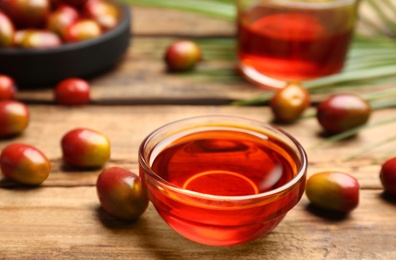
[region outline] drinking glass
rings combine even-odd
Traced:
[[[246,79],[254,84],[264,88],[282,88],[289,82],[298,82],[334,74],[342,70],[353,34],[357,15],[359,0],[237,0],[237,7],[238,45],[237,49],[239,70]]]

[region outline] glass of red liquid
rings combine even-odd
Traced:
[[[293,137],[279,129],[258,121],[232,116],[202,116],[174,122],[164,126],[151,133],[141,144],[139,154],[140,175],[147,187],[149,198],[159,214],[170,227],[183,236],[191,240],[205,245],[222,246],[242,244],[264,236],[277,226],[285,216],[299,201],[304,191],[307,166],[307,157],[303,148]]]
[[[240,71],[245,78],[258,86],[266,88],[282,88],[289,82],[298,82],[334,74],[342,70],[354,30],[359,0],[237,0],[238,45],[237,50]]]

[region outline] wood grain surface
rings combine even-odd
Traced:
[[[95,188],[96,179],[101,170],[82,171],[63,164],[61,157],[60,139],[67,131],[77,127],[87,127],[101,131],[111,139],[112,157],[104,167],[119,166],[138,172],[137,152],[142,139],[157,128],[172,121],[189,117],[210,114],[244,116],[273,124],[271,110],[266,106],[246,107],[229,106],[229,101],[256,96],[264,91],[241,81],[235,83],[207,82],[166,73],[162,59],[163,48],[173,40],[182,37],[231,37],[235,31],[233,23],[176,11],[166,11],[140,7],[134,9],[133,29],[135,34],[128,52],[121,63],[111,71],[90,80],[92,87],[92,103],[82,107],[64,107],[54,104],[51,85],[41,89],[19,91],[17,98],[28,104],[31,114],[30,125],[22,135],[8,139],[0,139],[0,149],[13,142],[21,142],[33,145],[43,151],[51,161],[52,171],[47,181],[37,188],[26,188],[4,179],[0,179],[0,259],[134,259],[138,260],[155,259],[317,259],[396,259],[396,200],[383,194],[379,178],[380,165],[394,150],[395,143],[391,142],[350,160],[346,160],[358,151],[388,137],[393,137],[396,123],[371,128],[351,138],[330,144],[320,144],[325,138],[314,116],[292,124],[278,126],[297,138],[306,149],[309,159],[308,175],[324,170],[337,170],[347,172],[355,176],[361,185],[359,207],[347,216],[325,214],[312,207],[305,196],[278,227],[266,237],[244,245],[229,247],[213,247],[201,245],[185,239],[176,233],[162,221],[151,204],[139,221],[132,223],[122,223],[108,216],[100,207]],[[370,124],[395,116],[394,108],[375,111],[370,120]],[[315,109],[311,108],[306,114],[314,114]],[[230,67],[234,65],[230,62],[224,65]],[[211,66],[205,63],[201,66]]]

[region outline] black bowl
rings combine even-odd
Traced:
[[[120,60],[128,48],[131,37],[130,26],[131,28],[131,13],[129,7],[121,6],[122,14],[120,22],[117,27],[104,33],[100,37],[76,43],[68,43],[56,48],[38,49],[0,48],[0,74],[5,74],[14,78],[20,88],[45,87],[52,86],[65,78],[74,77],[90,78],[106,71],[114,67]]]

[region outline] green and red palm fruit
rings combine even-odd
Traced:
[[[101,173],[98,177],[96,185],[98,197],[102,207],[106,212],[115,218],[126,221],[133,221],[140,217],[145,211],[148,205],[148,198],[146,189],[139,176],[121,167],[111,167],[101,172]]]
[[[291,83],[286,86],[275,93],[270,102],[270,107],[274,116],[276,121],[284,123],[290,123],[298,119],[305,110],[309,107],[310,103],[310,94],[305,88],[300,85],[296,83]]]
[[[394,157],[389,159],[382,165],[380,173],[380,177],[381,183],[386,193],[391,195],[396,196],[396,157]]]
[[[62,153],[64,162],[71,165],[76,167],[87,168],[97,168],[101,167],[109,160],[111,151],[110,142],[109,138],[103,134],[97,131],[85,128],[78,128],[68,132],[62,137],[61,144]]]
[[[3,12],[0,9],[0,47],[10,47],[14,45],[15,28],[12,22],[8,16]]]
[[[79,78],[68,78],[63,80],[57,84],[54,90],[55,100],[58,104],[62,105],[71,106],[75,106],[84,105],[90,102],[90,90],[91,86],[86,80]]]
[[[179,40],[174,42],[167,48],[165,53],[164,60],[166,64],[168,70],[174,72],[180,72],[187,71],[193,69],[196,65],[202,58],[202,53],[201,49],[198,44],[192,41],[188,40]]]
[[[319,208],[330,211],[344,213],[348,213],[357,207],[359,203],[359,184],[355,177],[342,172],[330,172],[322,172],[312,175],[308,180],[306,186],[306,194],[311,203]]]
[[[24,104],[18,101],[12,100],[4,100],[0,102],[0,137],[7,137],[20,134],[26,129],[29,123],[29,111],[28,107]]]
[[[17,86],[15,81],[13,78],[9,76],[4,74],[0,74],[0,100],[13,100],[17,91]]]
[[[353,128],[361,126],[367,123],[371,114],[371,107],[369,103],[360,97],[356,95],[350,94],[334,94],[319,104],[317,108],[317,112],[316,116],[320,124],[326,132],[332,134],[336,134],[347,131]]]
[[[119,8],[112,2],[105,0],[88,0],[84,6],[84,12],[85,16],[97,22],[104,31],[110,30],[114,28],[118,25],[120,18],[121,14]]]
[[[34,147],[26,144],[18,143],[14,143],[7,146],[1,151],[0,160],[0,167],[3,175],[7,178],[19,183],[27,185],[39,185],[45,181],[48,177],[51,170],[51,166],[49,161],[45,155],[41,151]]]

